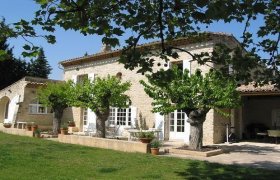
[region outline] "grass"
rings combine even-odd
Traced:
[[[0,179],[90,179],[220,179],[274,179],[280,176],[280,171],[273,171],[235,166],[223,165],[215,164],[201,161],[187,160],[175,158],[154,156],[148,154],[132,153],[127,153],[96,148],[85,147],[77,145],[63,144],[51,141],[41,139],[4,134],[0,132]]]

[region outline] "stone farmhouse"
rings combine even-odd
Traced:
[[[190,125],[186,122],[187,118],[186,115],[180,110],[174,112],[167,116],[163,116],[158,113],[152,113],[152,99],[148,97],[139,81],[146,78],[142,74],[136,73],[136,70],[132,71],[125,69],[123,64],[118,63],[118,59],[122,51],[120,50],[112,50],[104,45],[102,52],[92,55],[67,60],[60,62],[60,63],[64,69],[64,80],[72,80],[77,83],[85,78],[93,79],[98,76],[103,77],[109,74],[121,77],[122,81],[129,81],[133,84],[127,94],[131,97],[131,104],[130,108],[124,109],[120,109],[112,107],[110,111],[110,115],[107,126],[111,127],[115,127],[118,131],[119,134],[123,134],[127,129],[135,127],[135,122],[139,122],[139,115],[141,114],[146,121],[149,128],[154,128],[162,130],[161,138],[167,140],[184,140],[187,144],[189,137]],[[185,49],[193,53],[208,52],[212,52],[213,48],[216,43],[224,43],[230,47],[234,47],[239,45],[238,41],[233,36],[225,34],[216,34],[212,33],[207,41],[198,43],[192,42],[187,38],[182,38],[172,41],[172,45]],[[217,112],[211,111],[207,115],[207,119],[204,125],[204,143],[211,144],[224,141],[225,135],[225,123],[229,123],[231,119],[220,116]],[[209,66],[199,66],[195,61],[191,62],[192,58],[191,56],[184,52],[178,52],[180,58],[171,60],[169,63],[164,63],[158,58],[154,63],[153,71],[156,71],[162,68],[165,69],[170,68],[174,63],[180,66],[184,69],[189,69],[191,73],[195,71],[198,68],[205,72],[209,70]],[[81,130],[85,131],[89,128],[95,130],[95,115],[90,109],[72,108],[67,110],[64,118],[67,119],[73,118],[76,123]],[[154,42],[139,46],[138,48],[150,46],[158,46],[160,42]]]

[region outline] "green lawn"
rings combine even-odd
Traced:
[[[271,171],[260,169],[249,168],[234,166],[229,166],[209,163],[205,162],[164,157],[154,156],[148,154],[132,153],[127,153],[110,150],[86,147],[75,145],[63,144],[51,141],[40,139],[10,135],[4,134],[0,132],[0,179],[90,179],[214,179],[218,180],[223,179],[275,179],[280,176],[280,171]]]

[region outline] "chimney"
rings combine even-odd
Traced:
[[[111,50],[111,46],[107,44],[102,43],[101,52],[110,52]]]

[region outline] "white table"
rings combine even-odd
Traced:
[[[24,129],[27,125],[27,123],[35,124],[33,123],[35,122],[28,122],[21,121],[17,121],[16,124],[16,128],[21,129]],[[20,128],[20,127],[21,127],[22,128]]]

